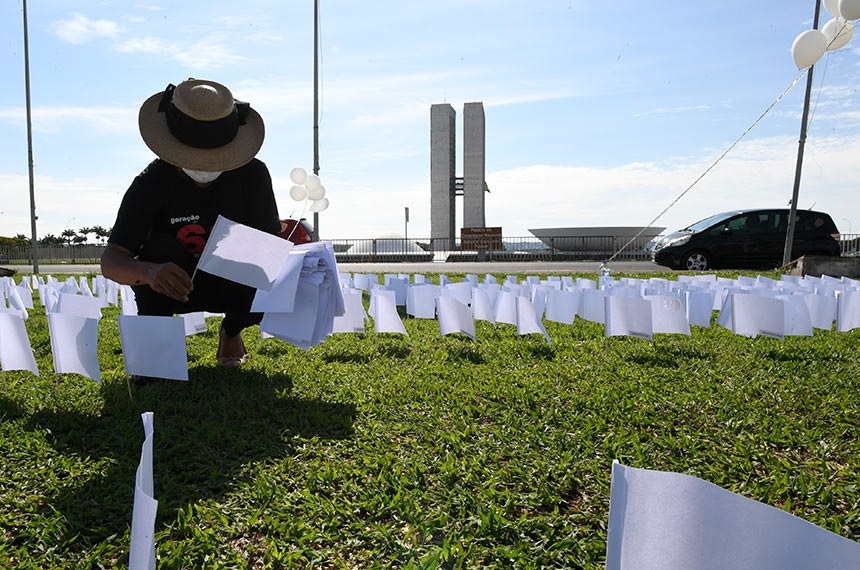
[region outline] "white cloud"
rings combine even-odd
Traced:
[[[692,112],[705,111],[709,110],[711,107],[707,105],[698,105],[694,106],[684,106],[661,108],[656,108],[637,116],[667,115],[672,114],[679,114]]]
[[[76,12],[69,19],[54,21],[49,28],[61,39],[72,44],[83,44],[100,37],[115,37],[121,30],[120,26],[113,21],[102,19],[93,20]]]
[[[32,109],[33,130],[44,132],[56,132],[70,124],[76,127],[105,132],[119,132],[131,130],[136,128],[137,108],[109,107],[59,106],[37,106]],[[0,108],[0,121],[18,122],[23,123],[25,119],[25,109],[21,107]]]
[[[116,51],[123,53],[166,53],[168,49],[161,40],[151,37],[134,38],[121,42],[115,46]]]

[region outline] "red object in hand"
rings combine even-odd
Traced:
[[[295,244],[303,244],[317,241],[315,234],[314,236],[313,228],[307,220],[303,218],[299,220],[289,219],[281,220],[281,232],[278,234],[283,238],[288,240]]]

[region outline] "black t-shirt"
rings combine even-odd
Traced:
[[[173,261],[188,271],[192,271],[219,214],[233,221],[276,235],[281,229],[270,175],[264,163],[256,159],[239,168],[224,172],[208,187],[200,188],[176,167],[157,158],[133,180],[123,199],[108,242],[127,248],[141,260],[157,262]]]

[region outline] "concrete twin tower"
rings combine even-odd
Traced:
[[[456,177],[456,113],[450,104],[431,104],[431,242],[433,250],[448,250],[454,248],[456,233],[456,196],[463,195],[463,230],[473,230],[485,227],[485,193],[487,189],[485,182],[485,116],[482,102],[465,103],[463,118],[463,178]]]

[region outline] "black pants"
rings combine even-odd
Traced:
[[[247,327],[259,324],[263,317],[263,313],[251,313],[250,309],[256,289],[202,272],[198,272],[194,278],[194,289],[189,295],[189,302],[177,301],[154,291],[147,285],[133,286],[139,315],[169,316],[202,311],[225,314],[222,325],[227,335],[233,337]]]

